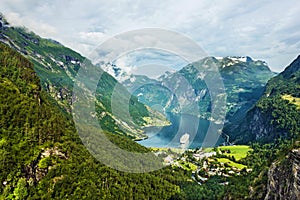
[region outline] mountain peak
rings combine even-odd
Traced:
[[[299,71],[300,71],[300,54],[285,70],[281,73],[284,78],[289,78],[295,73]]]
[[[268,67],[268,65],[265,61],[254,59],[248,56],[227,56],[225,57],[215,57],[216,60],[221,63],[222,68],[233,66],[241,64],[244,65],[244,64],[249,65]]]
[[[248,56],[227,56],[225,57],[214,57],[218,60],[222,60],[227,59],[237,62],[249,62],[258,61],[256,60],[255,60]]]
[[[227,57],[233,60],[234,60],[242,62],[253,62],[254,61],[251,57],[247,56],[236,56],[232,57]]]

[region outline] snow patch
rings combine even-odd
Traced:
[[[222,60],[224,58],[222,57],[214,57],[218,60]]]
[[[237,62],[249,62],[253,61],[253,59],[247,56],[243,56],[239,57],[238,56],[234,56],[232,57],[227,57],[230,59]]]
[[[106,72],[112,76],[120,82],[122,83],[127,80],[131,78],[130,75],[128,75],[125,71],[113,64],[109,63],[99,63],[100,67]],[[132,79],[129,81],[133,82],[136,81]]]

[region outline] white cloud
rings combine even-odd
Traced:
[[[134,51],[127,54],[123,55],[117,59],[114,63],[115,64],[128,74],[145,75],[149,77],[156,78],[162,75],[167,71],[171,72],[180,69],[188,64],[188,63],[183,60],[179,57],[168,52],[164,52],[159,50],[148,49],[146,50]]]
[[[251,1],[241,0],[205,0],[199,1],[195,0],[175,1],[168,0],[136,1],[129,0],[109,1],[92,0],[88,1],[76,0],[47,0],[43,1],[27,0],[0,0],[1,11],[8,16],[9,20],[15,21],[14,23],[23,25],[45,37],[51,37],[77,50],[86,55],[100,42],[104,41],[106,37],[134,29],[149,27],[160,27],[174,30],[185,34],[198,42],[208,54],[217,56],[234,55],[249,55],[255,58],[266,60],[274,70],[282,70],[299,53],[300,27],[300,2],[296,0],[285,1],[275,0],[255,0]]]
[[[132,74],[132,73],[136,68],[134,61],[133,63],[133,58],[127,55],[125,55],[116,60],[115,65],[116,63],[116,66],[120,67],[124,72],[128,74]]]
[[[79,35],[81,39],[85,40],[91,44],[93,44],[101,42],[108,38],[108,36],[101,32],[80,32]]]
[[[8,13],[7,13],[6,17],[12,25],[17,26],[22,26],[26,24],[26,28],[30,29],[28,30],[36,31],[40,32],[40,35],[44,37],[48,37],[53,35],[57,33],[57,32],[56,28],[50,25],[40,21],[34,21],[32,20],[28,17],[21,17],[20,14],[14,12],[10,12]]]

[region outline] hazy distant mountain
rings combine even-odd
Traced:
[[[210,118],[211,103],[209,91],[205,82],[206,73],[204,67],[208,68],[214,65],[218,67],[221,76],[223,80],[227,97],[227,119],[231,121],[242,117],[250,107],[254,105],[263,92],[266,82],[276,74],[271,72],[267,64],[263,61],[255,60],[247,56],[245,57],[208,57],[190,64],[178,71],[173,73],[169,72],[156,79],[151,79],[145,76],[135,75],[134,74],[128,75],[117,66],[113,65],[108,65],[105,69],[121,81],[124,86],[128,88],[130,92],[137,96],[140,101],[150,106],[165,112],[184,112],[193,113],[199,117],[206,118]],[[198,110],[195,110],[195,105],[199,105]],[[190,85],[191,89],[187,89]]]

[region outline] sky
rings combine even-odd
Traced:
[[[181,33],[195,41],[209,56],[248,56],[266,61],[273,71],[281,71],[294,59],[300,54],[300,0],[290,0],[286,1],[278,0],[188,0],[181,1],[161,0],[142,1],[138,0],[91,0],[87,1],[81,0],[0,0],[0,10],[12,25],[24,26],[43,37],[54,39],[88,57],[95,47],[111,37],[118,34],[137,29],[153,27],[171,30]],[[128,58],[122,60],[133,60]]]

